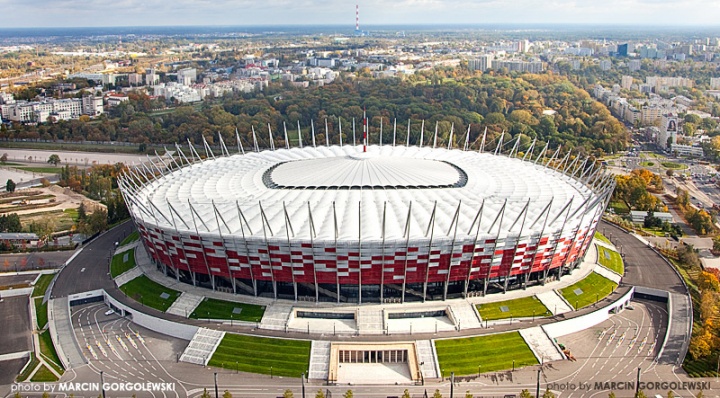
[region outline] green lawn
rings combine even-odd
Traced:
[[[498,334],[466,338],[443,340],[436,340],[435,344],[440,367],[443,374],[448,376],[452,371],[457,375],[464,375],[477,374],[479,367],[481,372],[488,372],[512,369],[514,360],[516,368],[533,365],[539,363],[532,352],[518,332],[511,332]]]
[[[561,295],[568,301],[568,303],[576,309],[582,308],[592,304],[608,295],[617,288],[617,284],[610,280],[598,274],[593,272],[585,278],[572,285],[560,290]],[[580,289],[579,295],[574,291]]]
[[[192,318],[233,320],[237,320],[253,322],[260,322],[265,310],[264,306],[232,302],[208,298],[205,298],[198,306],[190,316]],[[239,309],[240,313],[234,313],[235,309]]]
[[[489,320],[504,319],[512,317],[516,318],[529,317],[541,317],[551,315],[546,307],[534,296],[515,299],[478,305],[477,308],[483,320]]]
[[[45,365],[42,365],[31,379],[32,382],[53,382],[59,380]]]
[[[631,211],[630,210],[626,203],[625,203],[621,201],[614,201],[610,202],[609,207],[613,209],[613,211],[617,214],[627,214]]]
[[[181,293],[172,289],[163,286],[151,280],[146,275],[142,275],[121,286],[120,289],[129,297],[149,307],[165,312],[180,295]],[[164,298],[160,297],[164,292],[170,297]]]
[[[56,274],[44,274],[40,276],[40,277],[34,287],[32,297],[40,297],[44,296],[46,291],[55,275]]]
[[[666,168],[669,169],[679,170],[680,169],[686,169],[689,167],[686,165],[674,162],[668,162],[670,161],[666,162],[661,162],[661,165]]]
[[[39,338],[40,352],[44,358],[58,373],[63,374],[62,362],[60,360],[52,341],[49,330],[46,330],[38,336]]]
[[[43,297],[39,297],[34,299],[35,303],[36,317],[39,331],[40,330],[44,329],[47,324],[48,319],[47,306],[47,302],[43,304]]]
[[[291,340],[239,335],[233,334],[226,334],[211,359],[208,365],[244,372],[264,374],[272,374],[277,376],[300,377],[303,372],[307,373],[309,365],[311,342],[303,340]]]
[[[60,174],[62,169],[61,167],[54,167],[50,166],[52,167],[15,167],[18,169],[30,172],[45,174]]]
[[[120,246],[126,245],[133,242],[138,240],[140,237],[139,233],[138,231],[134,231],[124,239],[123,240],[120,244]]]
[[[651,161],[641,161],[640,164],[640,166],[645,167],[652,167],[656,165],[656,163]]]
[[[79,217],[79,213],[77,208],[70,208],[68,209],[64,209],[63,212],[64,213],[70,217],[76,223]]]
[[[614,271],[622,276],[624,273],[624,266],[623,261],[619,253],[601,246],[597,244],[598,251],[598,255],[599,263],[609,269]]]
[[[40,364],[40,362],[36,357],[33,351],[29,354],[31,355],[30,362],[24,369],[22,373],[21,373],[17,376],[16,380],[20,382],[27,380],[30,375],[35,368]]]
[[[113,256],[111,261],[110,268],[111,277],[114,278],[131,269],[136,266],[134,253],[134,249],[131,249]],[[127,259],[127,261],[123,260]]]
[[[594,238],[606,243],[611,244],[613,243],[606,237],[600,233],[599,232],[595,232]]]

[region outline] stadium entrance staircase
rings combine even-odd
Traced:
[[[550,290],[552,291],[547,291],[536,294],[536,296],[549,311],[554,315],[560,314],[573,311],[573,308],[569,306],[567,302],[554,290]]]
[[[276,302],[267,306],[264,314],[259,326],[261,329],[276,330],[286,330],[288,321],[293,308],[293,304],[288,304]]]
[[[143,273],[142,269],[137,266],[123,273],[115,278],[115,282],[117,285],[119,287],[142,275]]]
[[[225,335],[225,332],[213,330],[205,328],[199,328],[179,359],[181,361],[206,366]]]
[[[331,343],[330,341],[320,341],[312,340],[308,379],[323,380],[327,380],[328,378]]]
[[[186,292],[183,292],[180,297],[172,303],[169,309],[165,312],[172,314],[180,316],[187,318],[191,315],[197,306],[203,301],[204,297]]]
[[[359,334],[383,334],[385,329],[384,320],[384,315],[382,309],[375,307],[370,308],[360,307],[357,313],[357,317],[356,321]]]
[[[539,362],[561,360],[565,359],[563,355],[555,344],[540,326],[538,326],[519,330],[519,332]]]
[[[467,301],[456,301],[449,305],[451,312],[455,319],[455,325],[458,330],[473,328],[481,328],[482,326],[479,316],[473,304]]]
[[[434,343],[430,340],[419,340],[415,342],[421,371],[424,379],[435,379],[440,378],[439,371],[439,367],[436,361],[437,356],[435,350]]]

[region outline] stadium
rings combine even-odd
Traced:
[[[189,155],[176,145],[176,153],[130,169],[118,182],[147,252],[160,270],[182,282],[233,293],[282,299],[360,303],[440,300],[501,292],[557,279],[577,266],[584,256],[614,186],[614,179],[591,160],[568,154],[563,157],[534,143],[522,153],[517,145],[498,143],[493,151],[486,150],[484,143],[476,150],[457,149],[418,145],[341,145],[313,146],[303,146],[301,136],[297,146],[258,151],[244,152],[238,136],[238,153],[231,155],[220,139],[222,156],[215,156],[206,141],[204,157],[189,143]]]

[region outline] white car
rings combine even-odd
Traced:
[[[106,314],[104,315],[108,316],[114,314],[114,310],[112,309],[110,309],[104,313]]]

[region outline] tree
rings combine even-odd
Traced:
[[[352,390],[348,390],[344,393],[343,397],[346,398],[353,398],[354,394],[353,394]]]
[[[543,394],[542,398],[556,398],[556,395],[552,392],[550,390],[548,386]]]
[[[232,398],[232,394],[227,390],[225,390],[223,394],[223,398]]]
[[[667,169],[669,170],[666,170],[666,173],[667,177],[672,177],[674,173],[675,172],[671,169]]]
[[[639,390],[635,396],[635,398],[647,398],[647,397],[643,390]]]
[[[8,158],[8,157],[7,153],[5,153],[1,156],[0,157],[0,163],[5,164],[7,162]]]
[[[473,394],[468,390],[467,390],[465,394],[465,398],[474,398]]]
[[[283,394],[283,398],[294,398],[294,394],[293,393],[290,389],[286,389]]]
[[[436,389],[433,395],[433,398],[442,398],[442,395],[440,391],[438,390],[440,389]]]
[[[411,396],[408,389],[405,389],[403,395],[403,397],[401,398],[411,398]]]
[[[616,394],[615,396],[614,392],[611,391],[608,396],[608,398],[616,398]]]
[[[52,164],[56,167],[61,161],[60,157],[56,154],[53,154],[48,158],[47,163]]]
[[[8,179],[6,183],[6,190],[9,192],[14,192],[16,188],[16,184],[12,179]]]
[[[667,398],[674,398],[675,396],[673,392],[674,391],[668,391]]]
[[[319,389],[315,396],[315,398],[325,398],[325,395],[323,390],[321,389]]]
[[[520,394],[520,398],[533,398],[532,394],[526,389],[523,389]]]
[[[203,394],[199,397],[202,398],[212,398],[210,394],[208,393],[207,388],[204,388]]]

